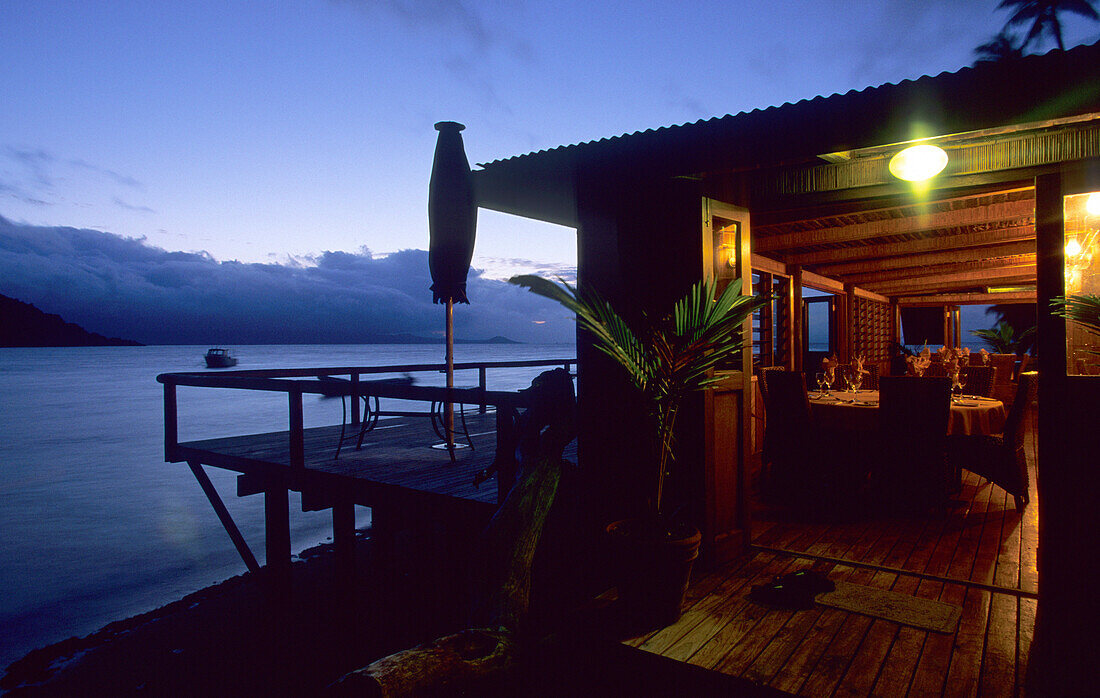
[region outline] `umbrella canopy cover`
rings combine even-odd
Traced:
[[[454,122],[440,122],[435,124],[438,135],[430,181],[428,209],[430,239],[429,252],[429,265],[432,278],[433,303],[449,302],[470,303],[466,295],[466,281],[475,241],[477,210],[472,179],[460,132],[465,126]]]

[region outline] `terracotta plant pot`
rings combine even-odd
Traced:
[[[650,519],[624,519],[607,525],[607,531],[610,538],[619,603],[631,619],[651,627],[662,627],[678,620],[694,562],[698,556],[701,539],[700,531],[693,526],[665,527]]]

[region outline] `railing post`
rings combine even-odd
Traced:
[[[349,398],[352,410],[352,414],[351,423],[357,426],[360,422],[359,391],[359,385],[360,373],[352,373],[350,377],[351,387],[351,394]]]
[[[291,467],[300,469],[304,468],[303,395],[301,387],[296,384],[288,391],[289,405],[289,442],[290,463]]]
[[[481,401],[479,407],[479,413],[484,415],[487,411],[487,405],[485,401],[484,394],[487,385],[487,381],[486,377],[487,371],[486,367],[483,365],[478,368],[479,374],[479,388],[482,393]]]
[[[171,463],[178,445],[178,415],[175,383],[164,382],[164,426],[165,444],[164,449],[166,461]]]

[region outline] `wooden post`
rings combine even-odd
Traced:
[[[942,308],[943,334],[943,344],[949,348],[952,348],[952,343],[951,322],[950,324],[951,315],[949,306],[945,305]]]
[[[174,462],[175,452],[178,445],[178,414],[176,390],[175,384],[168,382],[164,382],[164,422],[165,444],[165,461]]]
[[[303,397],[302,388],[296,385],[288,391],[289,409],[289,447],[290,467],[298,469],[304,469]]]
[[[479,376],[479,389],[484,393],[487,387],[487,383],[486,366],[480,366],[478,370]],[[487,405],[483,397],[479,405],[479,413],[484,415],[487,411]]]
[[[354,504],[351,500],[339,498],[332,507],[333,525],[333,536],[337,578],[342,585],[346,583],[348,589],[354,586],[355,564],[355,519]]]
[[[289,500],[287,486],[273,477],[267,483],[265,491],[265,540],[266,554],[265,565],[272,590],[280,597],[290,590],[291,543],[289,527]]]
[[[797,264],[787,268],[791,273],[790,283],[791,287],[791,303],[792,307],[791,322],[792,348],[792,358],[789,367],[792,371],[804,371],[803,364],[805,348],[803,344],[804,330],[804,318],[802,296],[802,267]]]
[[[359,425],[361,421],[359,385],[360,373],[352,373],[350,377],[351,387],[351,394],[349,397],[349,401],[352,408],[351,413],[351,423],[354,425]]]

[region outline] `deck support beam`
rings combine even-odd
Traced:
[[[266,553],[265,566],[274,588],[290,590],[291,543],[289,527],[289,494],[286,485],[276,482],[277,478],[272,478],[265,491],[265,533]]]
[[[223,526],[227,532],[250,572],[258,572],[260,568],[255,557],[228,511],[201,464],[195,461],[187,461],[190,468],[211,504]]]
[[[351,500],[345,499],[336,502],[332,508],[334,550],[337,578],[352,586],[355,570],[355,518],[354,505]]]

